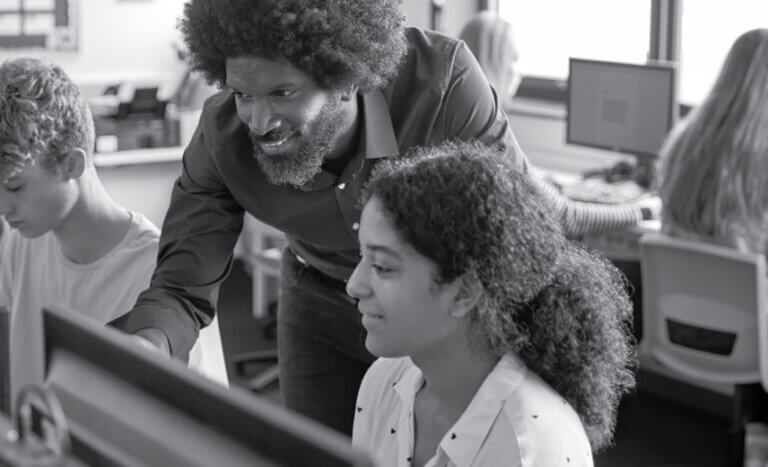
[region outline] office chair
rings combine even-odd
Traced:
[[[640,345],[641,351],[651,355],[662,364],[686,377],[714,383],[741,384],[761,381],[761,365],[758,334],[765,340],[764,332],[758,333],[758,315],[763,322],[768,311],[766,307],[766,259],[760,254],[743,253],[731,248],[659,234],[641,236],[640,246],[643,292],[644,336]]]
[[[735,389],[732,424],[730,435],[732,461],[741,463],[745,423],[754,415],[759,387],[755,383],[761,383],[768,390],[768,318],[765,256],[758,254],[740,252],[732,248],[658,234],[641,236],[640,247],[643,293],[643,337],[640,343],[640,355],[650,355],[657,362],[684,379],[719,384],[733,384]]]

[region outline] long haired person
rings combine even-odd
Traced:
[[[592,452],[610,443],[620,396],[633,386],[634,349],[628,328],[631,306],[616,268],[567,241],[550,205],[527,174],[515,169],[504,152],[470,142],[452,143],[418,151],[408,158],[383,162],[373,174],[365,195],[359,235],[362,257],[347,284],[347,292],[357,300],[366,334],[365,346],[379,358],[366,373],[359,392],[354,421],[353,443],[368,450],[381,465],[543,465],[592,465]]]

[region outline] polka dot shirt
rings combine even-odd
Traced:
[[[462,415],[440,441],[437,451],[426,465],[430,467],[511,466],[576,466],[580,467],[593,466],[592,451],[582,424],[573,408],[553,389],[514,356],[508,355],[503,357],[487,377]],[[413,456],[414,430],[413,409],[416,394],[425,381],[422,372],[407,358],[389,359],[379,358],[365,374],[358,396],[353,431],[353,444],[368,451],[379,466],[409,467]]]

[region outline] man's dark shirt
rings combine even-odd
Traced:
[[[292,251],[313,267],[330,277],[341,280],[348,278],[360,257],[357,232],[361,210],[359,196],[372,168],[379,159],[404,155],[410,147],[435,145],[450,139],[476,139],[488,144],[498,144],[507,148],[522,169],[527,163],[511,132],[504,114],[474,57],[463,43],[433,32],[408,27],[406,31],[409,47],[398,76],[387,87],[359,95],[360,137],[356,152],[339,176],[325,169],[305,186],[273,185],[268,182],[254,157],[247,127],[237,116],[232,91],[223,90],[206,101],[200,123],[183,156],[183,172],[174,185],[171,203],[163,225],[157,266],[149,289],[141,294],[134,309],[112,324],[130,333],[146,328],[160,328],[168,337],[173,355],[186,355],[196,340],[199,328],[208,324],[213,317],[219,284],[230,268],[233,247],[242,228],[244,211],[285,233]]]

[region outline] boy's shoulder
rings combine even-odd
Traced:
[[[139,213],[131,212],[131,224],[123,239],[118,245],[112,253],[116,255],[132,257],[135,261],[142,257],[149,258],[154,263],[156,256],[159,243],[160,231],[154,224]]]
[[[152,222],[141,214],[136,212],[131,211],[131,231],[135,233],[138,237],[143,238],[158,240],[160,236],[160,229]]]

